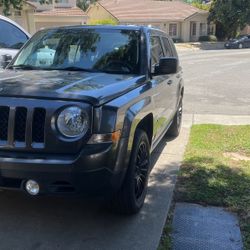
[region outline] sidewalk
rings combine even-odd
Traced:
[[[230,125],[250,125],[250,116],[244,115],[246,116],[228,115],[213,115],[207,114],[209,115],[201,114],[184,114],[183,117],[183,127],[189,128],[194,124],[211,124]]]
[[[171,156],[173,155],[175,159],[174,164],[176,164],[174,167],[175,172],[173,180],[174,180],[173,186],[175,185],[176,174],[179,170],[185,149],[186,144],[187,144],[191,126],[195,124],[210,124],[233,125],[250,125],[250,116],[242,116],[220,115],[215,115],[193,114],[183,114],[183,123],[182,130],[180,136],[175,140],[169,144],[169,147],[167,147],[162,151],[167,153],[161,156],[159,164],[165,162],[165,167],[171,165]],[[172,193],[170,195],[165,193],[164,195],[169,197],[168,203],[164,203],[164,205],[167,210],[165,214],[165,217],[161,216],[161,220],[167,221],[166,220],[169,209],[170,203],[171,203]],[[164,227],[164,223],[163,222],[162,231]],[[236,249],[241,249],[240,247]],[[179,247],[175,249],[180,249]],[[207,247],[203,249],[208,249]],[[165,157],[165,161],[163,161],[164,159]],[[167,173],[167,168],[166,171]],[[164,201],[164,196],[163,199]]]

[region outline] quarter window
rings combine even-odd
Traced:
[[[19,29],[10,23],[7,22],[3,20],[0,20],[0,48],[1,48],[20,49],[22,46],[28,39],[24,32],[23,32]]]

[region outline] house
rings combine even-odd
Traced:
[[[161,29],[168,33],[174,40],[181,40],[185,42],[190,41],[197,41],[201,35],[202,36],[215,33],[215,25],[208,25],[208,18],[209,12],[202,10],[180,1],[164,1],[142,0],[102,0],[92,5],[87,9],[87,14],[89,17],[88,21],[91,22],[102,19],[111,19],[121,24],[151,25]]]
[[[241,30],[240,34],[243,35],[250,35],[250,25],[248,25],[243,29]]]
[[[54,0],[52,4],[40,4],[39,0],[32,0],[24,2],[22,10],[11,10],[11,16],[8,17],[18,23],[31,34],[35,33],[37,30],[48,27],[64,26],[69,25],[75,25],[86,24],[88,18],[85,12],[80,9],[81,8],[76,7],[76,0],[58,0],[55,2]],[[1,8],[0,11],[1,14]]]

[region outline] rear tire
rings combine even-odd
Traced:
[[[177,111],[174,117],[171,125],[167,132],[167,136],[173,137],[177,137],[179,135],[181,128],[182,121],[183,105],[183,98],[182,96],[179,102]]]
[[[150,161],[150,145],[148,137],[145,131],[137,129],[135,134],[134,141],[131,154],[130,161],[125,179],[123,184],[120,190],[116,195],[112,202],[112,206],[115,211],[121,214],[135,214],[139,212],[143,205],[146,197],[148,180]]]

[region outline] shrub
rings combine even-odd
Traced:
[[[181,43],[182,42],[181,38],[173,38],[171,39],[175,42],[173,43]]]
[[[201,36],[199,37],[199,41],[205,41],[216,42],[217,41],[217,37],[213,35],[207,35],[205,36]]]

